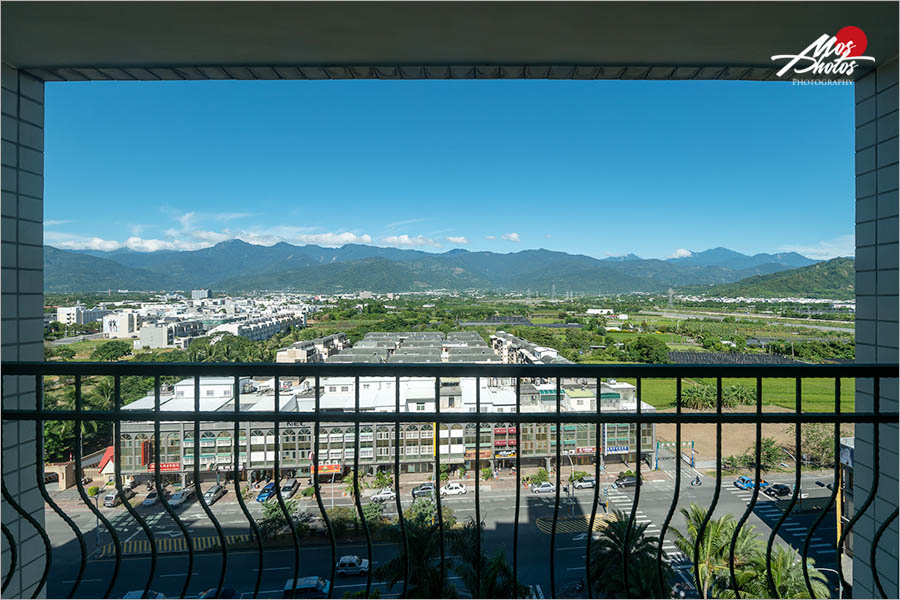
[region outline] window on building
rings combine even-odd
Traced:
[[[425,403],[423,402],[418,402],[416,405],[416,410],[419,411],[424,411],[425,409]]]
[[[454,398],[452,397],[451,396],[448,400],[448,407],[454,407]]]
[[[341,386],[341,392],[348,392],[349,390],[349,386]]]
[[[214,390],[210,389],[209,389],[207,390],[206,391],[206,396],[213,396],[214,394]]]
[[[336,386],[329,386],[328,391],[331,392],[336,392],[337,389]]]

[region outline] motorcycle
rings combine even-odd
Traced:
[[[699,475],[689,484],[692,486],[700,486],[702,485],[702,481]]]

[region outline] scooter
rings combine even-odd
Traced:
[[[695,479],[691,481],[690,485],[693,486],[700,486],[702,485],[702,481],[699,475],[695,478]]]

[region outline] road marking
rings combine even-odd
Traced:
[[[568,571],[585,570],[585,567],[583,566],[579,567],[572,567],[565,569]]]
[[[81,582],[84,583],[97,582],[106,581],[106,579],[82,579]],[[74,583],[77,580],[67,580],[61,582],[64,584]]]
[[[186,572],[185,574],[178,573],[180,574],[162,574],[158,576],[160,577],[185,577],[187,576]],[[197,572],[195,572],[191,574],[194,575],[198,575],[201,573]]]
[[[278,567],[264,568],[263,571],[275,571],[292,569],[292,567],[288,567],[287,566],[283,567]],[[253,571],[257,571],[258,573],[259,569],[258,568],[254,568]]]

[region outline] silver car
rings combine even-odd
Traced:
[[[180,506],[192,497],[194,493],[194,487],[186,487],[174,493],[169,500],[169,505],[173,507]]]
[[[396,496],[395,492],[390,488],[384,488],[371,497],[373,502],[382,503],[395,500]]]
[[[549,482],[543,482],[539,484],[532,484],[530,488],[532,493],[552,493],[556,491],[555,485]]]

